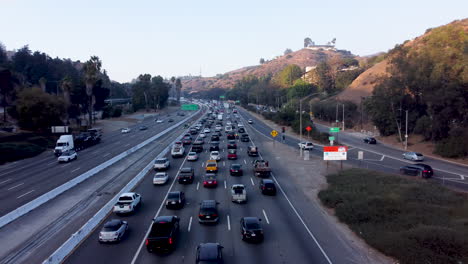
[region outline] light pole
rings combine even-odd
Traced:
[[[345,106],[346,105],[342,104],[343,109],[342,118],[342,131],[346,130],[345,129],[345,120],[344,122],[345,115],[344,114]]]
[[[405,134],[405,151],[407,150],[408,140],[408,110],[405,110],[406,114],[406,122],[405,131],[406,129]]]

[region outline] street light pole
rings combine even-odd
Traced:
[[[408,140],[408,110],[404,111],[406,112],[406,122],[405,131],[406,129],[405,134],[405,151],[407,150]]]
[[[344,114],[345,106],[346,105],[342,104],[343,108],[342,121],[342,131],[346,130],[345,129],[345,120],[344,122],[345,115]]]

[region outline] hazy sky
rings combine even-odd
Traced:
[[[34,51],[38,50],[55,57],[85,61],[92,55],[99,56],[111,79],[122,82],[129,81],[144,72],[165,77],[187,75],[199,75],[201,67],[202,76],[211,76],[245,66],[258,64],[259,58],[269,59],[281,54],[287,47],[296,50],[302,48],[304,38],[308,36],[317,44],[323,44],[337,37],[336,48],[349,50],[356,55],[367,55],[390,49],[396,44],[423,34],[427,28],[436,27],[467,16],[468,0],[394,0],[390,1],[342,0],[329,1],[303,0],[276,1],[272,0],[239,0],[233,1],[215,0],[143,0],[139,1],[101,0],[0,0],[0,41],[10,50],[17,49],[27,44]]]

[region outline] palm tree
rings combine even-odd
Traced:
[[[171,86],[170,95],[168,96],[175,97],[176,97],[175,90],[175,83],[176,79],[173,75],[173,78],[172,76],[170,80],[171,82]]]
[[[65,106],[67,110],[66,114],[67,124],[68,122],[69,117],[68,112],[68,108],[69,108],[71,103],[70,94],[72,87],[73,84],[71,79],[69,76],[65,76],[60,82],[59,86],[63,94],[64,99],[66,104],[66,106]]]
[[[89,125],[91,125],[93,120],[92,115],[93,112],[95,99],[93,94],[93,90],[95,83],[99,80],[99,76],[102,64],[101,60],[96,56],[92,56],[84,65],[84,74],[86,89],[86,93],[88,97],[88,105],[89,121]]]
[[[178,77],[175,84],[176,90],[176,97],[178,102],[180,102],[181,90],[182,86],[180,77],[179,79]]]

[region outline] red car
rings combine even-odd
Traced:
[[[227,149],[237,149],[237,145],[235,140],[231,140],[228,142]]]
[[[217,185],[216,174],[213,174],[209,173],[211,174],[206,174],[203,181],[203,186],[208,188],[213,187],[217,187]]]
[[[237,160],[238,157],[237,156],[236,149],[228,149],[228,153],[227,158],[230,160]]]

